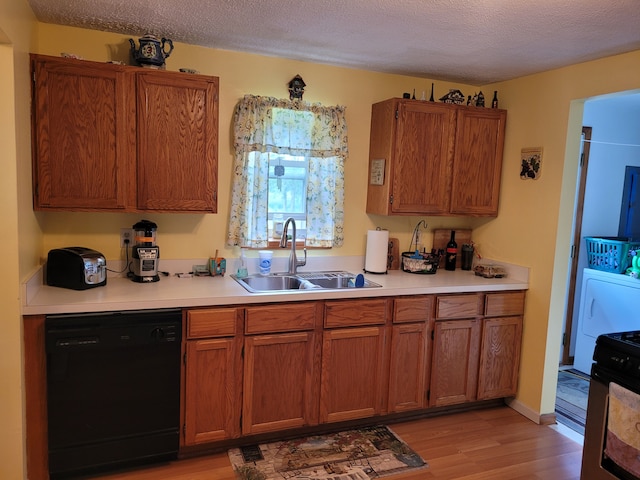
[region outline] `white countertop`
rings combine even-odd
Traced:
[[[174,275],[161,277],[159,282],[141,284],[120,276],[109,276],[105,286],[79,291],[43,285],[41,268],[23,286],[22,315],[90,312],[244,304],[275,302],[407,295],[516,290],[528,289],[528,268],[501,263],[507,270],[508,276],[504,278],[489,279],[477,276],[471,271],[446,271],[440,268],[436,274],[412,274],[397,270],[382,274],[364,273],[367,279],[381,285],[381,288],[353,288],[334,290],[315,289],[262,293],[251,293],[246,290],[228,274],[224,276],[180,278]],[[363,257],[319,257],[314,261],[311,256],[307,266],[298,268],[301,273],[315,271],[344,270],[354,273],[361,273],[364,262]],[[167,270],[173,273],[186,270],[170,270],[195,263],[192,261],[169,261],[162,262],[160,270]],[[274,272],[285,271],[286,258],[274,259]]]

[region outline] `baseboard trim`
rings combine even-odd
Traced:
[[[541,425],[551,425],[557,423],[555,413],[541,414],[533,410],[518,400],[514,398],[512,399],[506,399],[505,402],[508,406],[535,423]]]

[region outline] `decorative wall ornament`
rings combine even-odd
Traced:
[[[300,75],[297,75],[293,78],[292,78],[288,85],[290,96],[290,100],[298,99],[302,100],[304,92],[305,83]]]
[[[520,178],[524,180],[531,179],[536,180],[541,176],[542,147],[534,147],[532,148],[523,148],[521,151],[521,167]]]

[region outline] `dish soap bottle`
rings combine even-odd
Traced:
[[[239,265],[237,271],[237,277],[240,278],[244,278],[248,276],[248,273],[244,248],[242,248],[241,251],[240,256],[240,260]]]
[[[455,241],[455,230],[451,230],[450,241],[447,243],[445,253],[445,270],[452,271],[456,269],[457,251],[457,244]]]

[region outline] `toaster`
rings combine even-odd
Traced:
[[[49,250],[46,267],[46,275],[47,285],[79,290],[83,290],[106,285],[107,280],[106,263],[105,257],[99,252],[89,248],[81,247],[68,247],[64,248]]]

